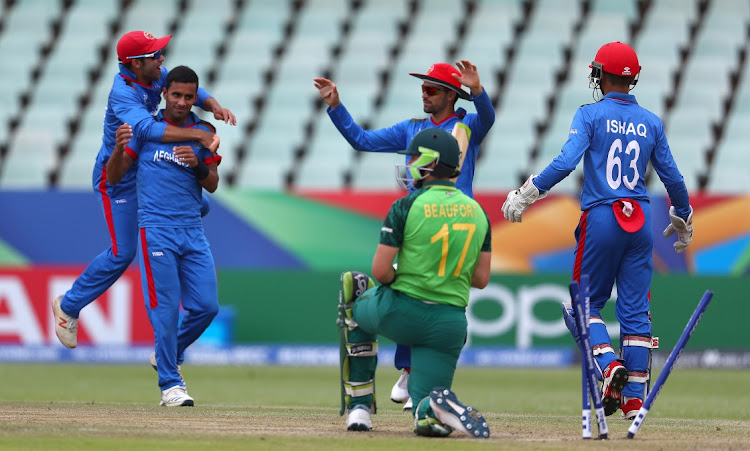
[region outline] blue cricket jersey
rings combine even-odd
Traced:
[[[457,122],[464,122],[471,130],[471,135],[461,171],[456,181],[456,187],[468,196],[473,198],[473,182],[475,167],[480,145],[495,121],[495,112],[486,90],[476,97],[470,96],[478,113],[467,113],[463,108],[459,108],[455,114],[438,123],[429,118],[404,120],[392,126],[376,130],[365,130],[357,124],[342,103],[333,110],[329,107],[327,111],[334,125],[354,149],[361,151],[380,152],[396,152],[407,149],[412,138],[423,129],[432,128],[440,128],[450,133]]]
[[[186,163],[177,161],[172,149],[177,146],[191,146],[200,160],[206,163],[220,162],[221,156],[213,155],[208,149],[195,142],[164,143],[155,141],[143,141],[133,138],[125,150],[137,163],[138,223],[140,228],[149,227],[202,227],[201,211],[202,188],[193,171]],[[209,125],[201,121],[197,115],[191,112],[186,123],[179,127],[194,127],[213,132]],[[161,110],[156,117],[157,122],[162,124],[166,123]]]
[[[154,121],[154,116],[158,111],[163,89],[166,85],[168,70],[161,66],[161,78],[149,85],[145,85],[136,81],[136,75],[127,69],[123,64],[119,64],[120,72],[115,75],[113,83],[108,99],[104,120],[102,144],[97,157],[97,163],[105,165],[112,153],[116,140],[116,130],[124,123],[128,123],[133,129],[134,138],[142,142],[150,141],[160,141],[167,125],[163,122]],[[204,101],[212,96],[202,88],[198,88],[198,99],[194,106],[202,107]],[[128,171],[124,178],[131,176],[132,171]]]
[[[649,202],[645,179],[648,162],[650,161],[665,187],[677,214],[686,219],[690,212],[687,188],[670,150],[661,118],[638,105],[633,95],[618,93],[608,93],[601,101],[580,107],[574,116],[568,138],[560,154],[532,181],[540,191],[548,191],[573,171],[583,157],[584,161],[584,176],[581,195],[581,209],[585,211],[596,205],[610,204],[619,199],[627,198]]]

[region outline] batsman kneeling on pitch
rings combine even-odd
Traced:
[[[371,413],[375,413],[375,391],[374,382],[377,359],[377,336],[382,335],[396,342],[412,346],[412,368],[407,389],[414,402],[414,433],[423,436],[444,437],[457,430],[477,438],[487,438],[490,434],[487,422],[477,410],[460,402],[451,390],[456,365],[467,336],[467,321],[465,313],[471,287],[484,288],[489,281],[491,241],[489,220],[478,203],[457,189],[451,179],[457,175],[460,150],[455,139],[445,130],[430,128],[417,134],[403,153],[411,157],[405,165],[398,165],[398,180],[403,188],[413,187],[414,191],[393,203],[381,229],[380,240],[372,263],[372,276],[382,284],[376,287],[374,280],[365,274],[353,271],[344,272],[341,277],[338,324],[340,333],[342,400],[341,414],[348,410],[347,429],[354,431],[372,430]]]

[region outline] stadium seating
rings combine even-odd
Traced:
[[[506,190],[514,187],[530,173],[539,171],[560,151],[577,106],[593,101],[587,85],[588,65],[600,44],[615,40],[630,42],[638,52],[643,69],[635,94],[641,105],[663,117],[673,151],[690,189],[727,192],[750,189],[742,162],[750,104],[746,76],[729,77],[730,73],[746,74],[744,53],[749,49],[750,3],[744,0],[290,0],[279,1],[235,0],[154,2],[150,0],[28,0],[3,2],[0,53],[15,66],[13,71],[0,71],[0,80],[9,95],[0,130],[0,188],[90,188],[92,162],[101,142],[101,118],[116,67],[114,45],[124,32],[137,29],[174,36],[166,52],[166,68],[185,63],[198,71],[202,85],[238,115],[238,127],[216,124],[222,139],[224,184],[255,189],[393,189],[393,166],[400,157],[354,152],[329,122],[311,78],[329,75],[338,85],[342,100],[357,121],[377,129],[421,114],[419,82],[407,73],[425,72],[433,62],[469,59],[478,66],[483,84],[496,104],[497,121],[483,144],[475,179],[475,190]],[[576,192],[578,177],[569,177],[557,190]],[[731,183],[717,179],[717,174],[736,174]],[[461,101],[459,105],[473,113],[472,104]],[[215,122],[209,113],[201,116]]]

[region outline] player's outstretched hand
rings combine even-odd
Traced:
[[[320,94],[323,99],[332,109],[337,107],[340,103],[339,95],[336,86],[332,81],[325,78],[314,78],[314,86],[318,89]]]
[[[461,60],[456,62],[456,65],[461,73],[460,77],[453,73],[453,77],[462,84],[471,89],[472,93],[476,95],[481,94],[482,88],[478,74],[477,67],[468,60]]]
[[[236,126],[236,118],[234,114],[227,108],[220,108],[216,111],[214,111],[214,118],[222,121],[230,125]]]
[[[532,174],[523,185],[519,188],[510,192],[502,206],[502,211],[505,218],[511,222],[522,222],[522,215],[526,210],[532,204],[537,200],[541,199],[547,196],[548,192],[540,193],[533,182],[534,175]]]
[[[692,223],[693,215],[693,210],[690,206],[690,213],[686,221],[676,215],[674,206],[672,206],[669,211],[670,221],[671,222],[663,232],[664,237],[669,237],[676,231],[678,235],[678,240],[672,245],[677,253],[682,253],[691,242],[693,234],[693,227]]]

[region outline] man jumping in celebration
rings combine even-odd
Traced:
[[[166,144],[159,141],[143,141],[135,138],[125,147],[133,133],[128,124],[123,124],[117,131],[117,144],[107,164],[107,175],[109,184],[116,186],[132,167],[135,171],[138,196],[138,216],[142,289],[148,316],[154,330],[155,342],[155,360],[163,406],[193,406],[194,400],[188,394],[179,367],[187,347],[200,337],[219,310],[216,272],[209,244],[204,234],[201,216],[201,202],[203,189],[213,193],[217,188],[219,180],[217,166],[222,157],[193,141]],[[169,73],[163,90],[166,108],[158,113],[156,120],[182,128],[192,128],[210,131],[214,127],[199,118],[191,109],[198,97],[198,76],[187,66],[178,66]],[[179,322],[180,303],[186,312],[184,318]],[[218,147],[218,136],[213,135],[212,150]]]
[[[106,108],[102,141],[93,170],[93,187],[102,208],[111,242],[110,248],[95,257],[64,295],[55,296],[52,302],[56,333],[61,343],[68,348],[75,348],[77,344],[78,320],[81,310],[101,296],[126,270],[136,255],[138,231],[136,213],[138,209],[138,200],[136,192],[135,170],[125,174],[117,186],[108,185],[105,167],[115,146],[116,132],[123,123],[129,123],[136,138],[143,141],[154,140],[166,143],[195,140],[206,146],[211,145],[215,130],[196,128],[180,128],[163,121],[156,121],[153,116],[157,113],[162,94],[169,72],[163,65],[164,59],[162,52],[171,39],[171,35],[158,38],[144,31],[132,31],[123,35],[117,43],[117,53],[119,61],[119,73],[115,75]],[[230,110],[223,108],[215,98],[201,88],[195,104],[212,113],[217,119],[236,126],[236,119]],[[202,213],[207,212],[208,206],[204,200]]]

